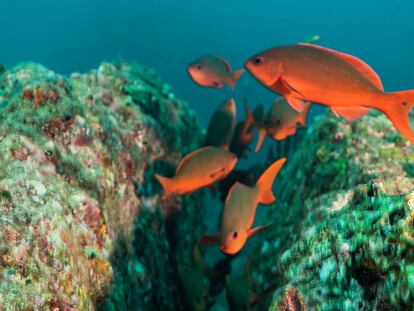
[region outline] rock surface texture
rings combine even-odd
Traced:
[[[201,209],[202,193],[171,200],[162,199],[160,186],[153,177],[155,172],[167,175],[172,173],[181,155],[199,147],[202,135],[194,115],[151,70],[132,64],[119,62],[115,64],[106,63],[87,74],[74,74],[69,78],[58,75],[39,65],[27,63],[0,74],[0,310],[134,310],[175,310],[183,303],[176,277],[176,263],[188,260],[192,243],[201,233]]]
[[[275,224],[264,236],[259,246],[260,252],[255,258],[254,275],[263,290],[267,288],[276,288],[271,304],[271,310],[408,310],[414,303],[414,149],[394,129],[386,117],[375,112],[352,124],[337,119],[331,116],[321,117],[309,127],[302,142],[279,178],[278,203],[269,209],[269,217]]]

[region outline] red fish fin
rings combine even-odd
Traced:
[[[192,157],[201,152],[209,148],[211,148],[211,146],[206,146],[201,148],[200,148],[188,154],[182,159],[177,167],[176,172],[176,174],[178,174],[182,168],[185,163]]]
[[[364,107],[360,106],[331,106],[331,109],[335,116],[340,116],[344,117],[347,121],[352,122],[357,120],[365,115],[370,111],[369,108]]]
[[[281,158],[273,163],[262,175],[257,182],[256,185],[259,189],[260,192],[259,197],[259,202],[263,204],[271,204],[275,201],[275,197],[272,192],[272,189],[274,181],[281,168],[286,161],[286,158]]]
[[[175,191],[175,184],[173,179],[171,178],[164,177],[156,174],[155,176],[162,186],[164,190],[165,196],[168,197]]]
[[[259,129],[258,132],[259,134],[257,144],[255,150],[255,152],[258,152],[262,146],[265,138],[266,136],[266,130],[263,128]]]
[[[209,235],[205,235],[200,238],[199,243],[202,245],[212,245],[219,244],[219,240],[217,236]]]
[[[382,91],[384,90],[383,87],[382,82],[380,78],[376,72],[367,64],[363,61],[355,56],[340,52],[327,48],[312,44],[306,43],[300,43],[299,45],[312,47],[335,55],[341,58],[347,62],[366,77],[374,86]]]
[[[231,67],[228,61],[225,59],[221,57],[217,57],[225,66],[228,72],[231,72]]]
[[[247,236],[248,234],[248,238],[249,238],[255,234],[267,228],[273,224],[271,223],[269,224],[268,224],[260,226],[254,228],[249,230]]]
[[[293,109],[300,113],[304,112],[307,106],[306,101],[304,101],[300,99],[295,98],[291,96],[286,96],[285,98],[288,103],[290,104]]]
[[[232,75],[230,83],[231,89],[234,91],[236,83],[240,77],[245,71],[244,69],[240,69],[232,73]]]
[[[410,91],[405,91],[389,93],[384,94],[386,100],[377,108],[385,113],[390,120],[393,124],[396,129],[412,144],[414,144],[414,133],[410,125],[410,111],[414,104],[414,90],[408,90]]]

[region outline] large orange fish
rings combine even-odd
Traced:
[[[212,55],[207,55],[199,58],[191,63],[188,67],[188,72],[191,77],[193,81],[200,85],[205,87],[218,88],[222,88],[225,84],[229,84],[232,90],[234,90],[236,82],[244,72],[244,69],[240,69],[232,73],[229,63],[223,58]]]
[[[380,78],[371,67],[356,57],[319,46],[303,43],[296,45],[272,48],[257,54],[246,61],[245,66],[252,75],[265,86],[279,94],[283,95],[296,111],[303,111],[305,107],[304,102],[308,101],[330,106],[334,113],[350,120],[355,120],[366,114],[370,108],[375,108],[385,113],[395,127],[405,138],[414,144],[414,134],[410,126],[409,113],[414,103],[414,90],[398,92],[385,93]]]
[[[307,114],[311,105],[307,103],[303,112],[299,112],[294,109],[288,104],[284,98],[277,98],[274,102],[268,112],[265,121],[265,130],[267,135],[271,137],[275,140],[283,140],[290,136],[295,134],[297,130],[297,125],[299,124],[304,127],[306,123]],[[264,137],[259,136],[259,139],[256,146],[256,152],[260,150],[264,140]]]
[[[206,138],[206,145],[209,146],[221,147],[227,149],[228,149],[232,140],[236,123],[236,105],[234,99],[228,99],[217,108],[213,114],[209,122]]]
[[[169,178],[158,175],[156,177],[162,185],[164,189],[166,198],[173,193],[180,194],[178,195],[189,193],[206,186],[208,186],[220,180],[229,174],[233,169],[237,162],[237,156],[234,154],[224,149],[210,146],[207,146],[199,149],[189,154],[182,159],[176,170],[175,177]]]
[[[275,179],[281,168],[285,162],[287,158],[282,158],[273,163],[261,176],[254,187],[250,187],[240,183],[236,182],[229,191],[221,217],[220,230],[218,236],[204,236],[201,240],[202,243],[209,244],[219,243],[222,252],[228,254],[234,254],[240,251],[246,242],[248,238],[267,227],[268,225],[252,228],[255,219],[256,209],[258,204],[271,204],[276,200],[272,192],[272,187]]]

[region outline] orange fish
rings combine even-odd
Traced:
[[[252,75],[266,87],[284,96],[289,103],[296,110],[301,112],[306,108],[305,101],[313,102],[331,107],[334,113],[352,121],[364,116],[372,107],[385,113],[395,127],[405,138],[414,144],[414,133],[410,127],[409,114],[410,110],[414,104],[414,90],[388,93],[384,92],[381,80],[371,67],[359,59],[353,56],[322,47],[310,44],[301,43],[296,45],[272,48],[255,55],[245,62],[245,66]]]
[[[310,103],[307,103],[303,112],[298,112],[289,105],[284,98],[279,98],[275,100],[266,117],[265,124],[265,128],[266,134],[276,140],[283,140],[290,136],[294,135],[297,130],[297,125],[299,124],[304,127],[306,123],[306,118],[310,107]],[[258,140],[256,148],[256,152],[260,150],[261,147],[264,140],[264,136],[263,138]]]
[[[166,198],[167,197],[174,193],[181,195],[192,192],[203,187],[208,186],[220,180],[229,174],[233,169],[237,162],[237,158],[235,154],[221,148],[208,146],[199,149],[189,154],[182,159],[178,166],[174,177],[169,178],[158,175],[156,177],[164,188]]]
[[[218,107],[211,117],[208,127],[206,138],[206,145],[220,147],[228,149],[232,139],[236,123],[236,105],[234,99],[228,99]]]
[[[200,85],[205,87],[218,88],[222,88],[225,84],[229,84],[233,91],[236,83],[240,76],[244,73],[244,69],[240,69],[232,73],[229,63],[223,58],[211,55],[207,55],[199,58],[191,63],[188,67],[188,72],[191,77],[193,81]]]
[[[252,228],[255,219],[256,209],[258,204],[271,204],[276,200],[272,192],[272,187],[275,179],[281,168],[285,162],[287,158],[282,158],[273,163],[261,176],[253,188],[237,182],[231,188],[227,197],[221,218],[220,230],[218,236],[204,236],[201,240],[202,243],[209,244],[219,243],[222,252],[228,254],[234,254],[240,251],[249,237],[266,228],[268,225]]]

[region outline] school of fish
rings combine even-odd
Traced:
[[[210,120],[204,146],[188,154],[178,163],[175,175],[171,177],[156,175],[164,190],[165,197],[188,194],[205,187],[217,190],[215,186],[219,181],[226,180],[232,184],[227,185],[220,183],[218,189],[221,193],[224,203],[217,233],[200,237],[200,245],[218,245],[221,251],[228,255],[234,255],[241,251],[250,237],[273,224],[269,223],[253,227],[257,208],[261,204],[273,204],[276,199],[272,191],[275,180],[287,159],[282,157],[263,170],[261,175],[255,180],[246,171],[243,175],[234,169],[239,159],[247,156],[256,130],[258,135],[255,151],[259,152],[266,137],[276,140],[283,140],[297,132],[298,126],[305,127],[308,113],[313,104],[328,106],[337,117],[342,117],[351,122],[360,119],[372,109],[376,109],[384,113],[395,127],[410,143],[414,143],[414,133],[411,128],[409,115],[414,103],[414,90],[395,92],[385,92],[380,78],[370,66],[354,56],[309,43],[301,43],[289,46],[274,47],[255,54],[246,60],[244,67],[261,84],[281,97],[276,98],[267,112],[263,105],[258,105],[252,112],[245,101],[245,119],[240,121],[236,119],[236,101],[230,97],[217,107]],[[194,82],[201,86],[217,89],[229,85],[233,91],[238,80],[245,70],[240,69],[233,72],[228,62],[223,58],[207,54],[195,60],[188,65],[187,71]],[[234,295],[237,291],[231,280],[227,279],[226,283],[229,305],[235,305]],[[197,273],[201,272],[200,268],[194,268]],[[187,277],[187,273],[183,273],[183,278]],[[200,291],[199,296],[206,293]]]

